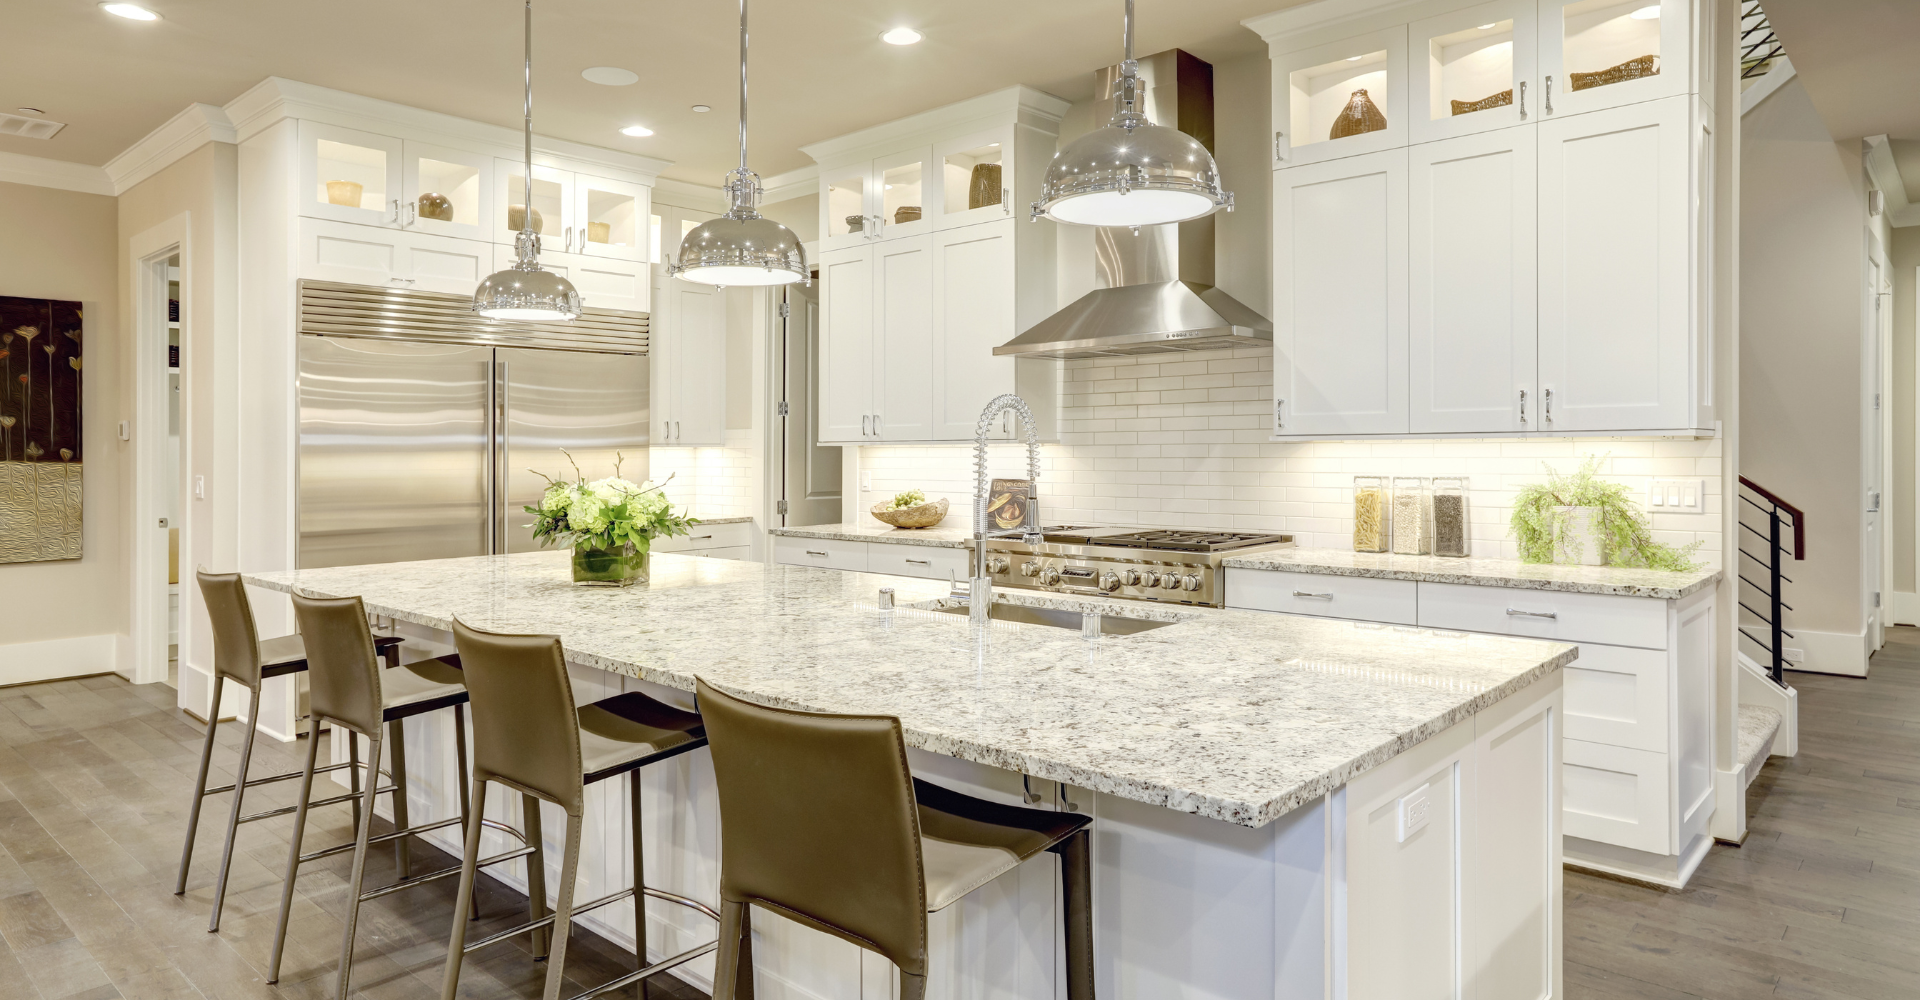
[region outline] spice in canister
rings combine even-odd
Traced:
[[[1463,477],[1435,477],[1433,481],[1432,520],[1433,529],[1432,550],[1436,556],[1467,557],[1467,480]]]
[[[1424,480],[1418,477],[1396,477],[1392,482],[1392,551],[1397,554],[1423,555],[1430,551],[1431,541],[1429,522],[1431,511],[1431,495]]]
[[[1385,552],[1388,542],[1384,482],[1381,477],[1356,477],[1354,489],[1354,552]]]

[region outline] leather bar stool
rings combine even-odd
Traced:
[[[405,767],[402,737],[403,719],[449,708],[454,709],[456,753],[460,784],[464,789],[467,771],[463,708],[468,699],[458,666],[447,659],[423,661],[383,672],[361,598],[314,599],[295,595],[292,603],[306,646],[310,675],[311,730],[292,832],[267,982],[278,982],[296,878],[303,863],[352,851],[353,855],[336,993],[339,1000],[348,997],[359,906],[366,901],[460,872],[459,865],[412,877],[404,854],[397,856],[397,881],[370,891],[363,891],[367,852],[373,844],[389,841],[402,844],[411,836],[463,823],[471,811],[463,795],[459,816],[410,827],[405,807]],[[353,842],[305,854],[301,853],[307,819],[312,807],[338,801],[338,797],[311,802],[319,746],[318,729],[324,721],[337,733],[369,739],[369,778],[360,795]],[[376,837],[370,836],[376,794],[393,793],[395,831]],[[379,786],[377,767],[386,733],[394,783]],[[528,847],[489,861],[489,864],[532,853]]]
[[[1063,888],[1067,996],[1072,1000],[1094,999],[1089,817],[982,801],[911,777],[899,719],[889,716],[828,715],[767,708],[724,694],[700,679],[697,702],[708,731],[722,820],[722,921],[712,1000],[752,997],[752,968],[749,905],[756,905],[884,956],[900,969],[900,1000],[922,1000],[927,986],[927,917],[1043,851],[1060,856]]]
[[[242,816],[244,789],[299,777],[302,772],[292,771],[259,778],[248,777],[260,706],[262,681],[308,670],[306,648],[299,634],[260,640],[240,573],[213,574],[200,567],[195,574],[210,621],[214,647],[214,664],[211,703],[174,893],[185,893],[204,797],[233,792],[209,923],[209,933],[219,929],[235,840],[239,825],[294,812],[296,807],[284,807]],[[249,691],[248,723],[239,758],[235,783],[207,788],[224,682],[238,683]],[[397,662],[399,636],[379,636],[373,643],[390,664]],[[321,768],[326,771],[352,767],[356,823],[358,806],[358,761]]]
[[[576,708],[560,639],[550,635],[514,635],[478,631],[455,619],[453,630],[471,696],[474,722],[473,802],[484,804],[487,786],[495,782],[522,794],[532,837],[540,800],[557,804],[568,817],[555,913],[540,916],[545,887],[532,876],[542,862],[538,856],[530,860],[529,893],[536,919],[469,944],[465,920],[454,920],[442,997],[454,999],[465,954],[502,940],[552,927],[544,1000],[558,1000],[572,917],[630,897],[634,900],[637,970],[580,994],[577,1000],[620,988],[714,950],[717,943],[708,943],[648,965],[645,898],[651,897],[687,906],[717,921],[721,914],[687,897],[644,885],[641,768],[706,746],[700,718],[634,691]],[[575,900],[586,785],[624,775],[629,776],[632,886],[577,906]],[[470,906],[478,863],[481,808],[468,823],[457,906]]]

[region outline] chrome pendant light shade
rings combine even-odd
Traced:
[[[1055,154],[1042,179],[1040,198],[1032,204],[1031,220],[1047,217],[1063,223],[1093,226],[1139,226],[1175,223],[1206,216],[1220,209],[1233,210],[1233,194],[1223,190],[1215,159],[1202,143],[1177,129],[1152,124],[1143,113],[1133,38],[1133,0],[1126,0],[1124,36],[1125,58],[1115,92],[1115,115],[1108,125],[1078,138]]]
[[[759,286],[809,282],[809,270],[800,240],[788,227],[758,214],[757,205],[763,191],[759,177],[747,166],[747,0],[741,0],[740,47],[740,166],[728,174],[723,188],[728,194],[731,208],[724,214],[698,226],[683,237],[677,264],[669,264],[668,273],[688,281],[716,285]]]
[[[532,192],[533,168],[532,163],[531,0],[525,0],[525,97],[524,110],[525,176],[523,228],[516,238],[516,261],[507,268],[491,275],[480,283],[474,295],[472,311],[489,319],[523,321],[573,320],[582,312],[583,304],[580,294],[568,280],[541,267],[538,258],[541,240],[533,229]]]

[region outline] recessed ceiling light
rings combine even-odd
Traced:
[[[149,9],[130,3],[111,2],[100,4],[101,8],[111,14],[124,18],[141,21],[154,21],[160,19],[160,15]]]
[[[653,130],[641,125],[632,125],[620,129],[621,134],[634,137],[641,137],[650,136],[654,134]]]
[[[586,80],[593,83],[608,86],[626,86],[636,83],[639,78],[637,74],[624,68],[605,66],[598,66],[585,69],[580,74]]]
[[[697,113],[706,113],[711,111],[711,107],[704,104],[696,104],[692,106],[691,110]]]
[[[911,28],[902,26],[891,29],[885,32],[880,36],[882,40],[890,44],[904,46],[920,42],[924,37],[922,33]]]
[[[20,107],[16,109],[19,113],[41,115],[46,113],[43,109],[28,107]]]
[[[1657,18],[1661,16],[1661,7],[1658,3],[1633,10],[1629,15],[1631,19],[1647,20]]]

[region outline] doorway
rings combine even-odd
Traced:
[[[817,285],[785,285],[781,291],[779,336],[775,337],[778,398],[776,409],[780,423],[779,491],[774,515],[782,527],[834,523],[842,520],[841,464],[843,448],[819,445],[819,298]]]
[[[1867,373],[1864,484],[1864,583],[1869,595],[1866,638],[1869,655],[1884,645],[1884,630],[1892,615],[1892,534],[1886,523],[1886,473],[1892,467],[1890,413],[1891,288],[1885,254],[1878,238],[1868,236],[1866,338],[1865,348]]]
[[[181,508],[182,402],[180,381],[182,340],[181,331],[180,259],[177,253],[168,257],[164,265],[167,296],[165,323],[165,382],[164,397],[167,410],[166,438],[156,465],[156,490],[167,535],[168,555],[166,569],[167,605],[167,666],[164,683],[177,689],[181,623],[180,569],[181,559],[180,538],[184,512]]]

